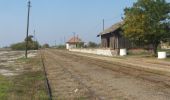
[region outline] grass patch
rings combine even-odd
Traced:
[[[6,78],[8,77],[0,76],[0,99],[2,100],[6,100],[8,97],[8,93],[10,89],[11,85],[11,82]]]
[[[25,58],[25,57],[21,57],[21,58],[17,59],[17,62],[24,62],[24,63],[27,63],[32,60],[31,59],[33,59],[33,58]],[[34,58],[35,59],[35,58]]]
[[[10,90],[10,91],[13,96],[11,99],[13,100],[17,100],[19,98],[17,97],[22,98],[27,98],[27,100],[48,100],[48,97],[47,92],[45,86],[45,78],[42,72],[43,71],[37,71],[33,72],[27,72],[14,78],[13,80],[13,84],[11,89]]]
[[[169,61],[170,61],[170,57],[168,57],[164,60]]]
[[[42,63],[40,57],[31,58],[25,59],[24,57],[17,60],[16,61],[23,66],[23,71],[19,75],[10,77],[7,78],[7,77],[0,76],[0,100],[49,100],[49,98],[47,92],[45,81],[45,77],[43,71]]]

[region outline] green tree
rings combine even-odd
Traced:
[[[97,48],[99,45],[97,43],[93,42],[89,41],[91,42],[88,42],[87,47],[92,48]]]
[[[83,42],[79,42],[78,44],[77,42],[77,48],[81,48],[84,47],[84,43]]]
[[[165,40],[165,38],[170,37],[169,27],[170,23],[170,3],[167,3],[166,0],[138,0],[137,2],[132,5],[134,6],[125,9],[124,28],[123,26],[124,31],[124,35],[132,41],[135,42],[141,42],[145,44],[149,44],[152,45],[154,54],[158,53],[157,52],[157,48],[160,43],[160,42]]]
[[[32,38],[34,37],[31,35],[29,35],[28,38],[28,42],[33,42]],[[25,37],[25,41],[26,43],[26,39]]]
[[[45,48],[49,48],[50,47],[49,44],[45,43],[45,45],[44,43],[42,47]]]
[[[40,46],[38,42],[37,41],[33,41],[32,39],[33,37],[34,36],[30,35],[28,37],[28,50],[37,50],[39,47]],[[26,46],[26,39],[25,37],[24,41],[19,43],[13,44],[10,46],[13,50],[25,50]]]

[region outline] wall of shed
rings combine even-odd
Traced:
[[[129,40],[123,37],[120,37],[119,40],[119,44],[118,48],[130,48],[131,46]]]
[[[101,37],[101,44],[102,48],[110,48],[106,45],[108,44],[107,38],[103,37]]]
[[[115,32],[117,33],[110,33],[102,35],[101,36],[101,44],[102,48],[108,48],[115,49],[126,48],[130,48],[130,44],[129,40],[120,35],[119,32]],[[108,40],[109,38],[109,42]]]

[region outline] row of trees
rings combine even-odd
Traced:
[[[100,47],[100,44],[98,44],[94,42],[90,42],[92,41],[88,42],[87,47],[90,48],[96,48]]]
[[[34,37],[31,35],[29,35],[28,38],[28,50],[38,50],[36,49],[43,47],[41,48],[49,48],[49,45],[47,44],[42,45],[42,46],[36,41],[35,42],[32,38]],[[24,41],[19,43],[13,44],[10,46],[12,50],[25,50],[26,48],[26,38]]]
[[[155,55],[157,52],[157,48],[161,41],[166,41],[168,37],[169,39],[170,37],[170,3],[167,3],[166,0],[138,0],[133,6],[125,9],[124,25],[123,28],[125,37],[129,38],[133,43],[138,42],[142,43],[145,45],[152,45],[154,53]]]
[[[77,48],[83,48],[81,47],[86,48],[96,48],[100,47],[100,44],[98,44],[94,42],[91,41],[89,42],[88,43],[84,45],[84,43],[81,43],[77,45]],[[66,45],[64,44],[65,45],[61,45],[53,46],[53,48],[62,49],[66,49]]]
[[[50,48],[49,44],[45,44],[41,46],[37,41],[34,41],[32,40],[33,36],[31,35],[29,36],[28,37],[28,50],[37,50],[39,48]],[[13,44],[10,46],[12,50],[25,50],[26,46],[26,38],[24,41],[19,43]],[[101,45],[94,42],[91,42],[91,41],[87,43],[87,46],[86,44],[85,47],[90,48],[96,48],[100,46]],[[66,48],[65,45],[59,45],[54,48],[62,49],[65,49]],[[80,47],[84,46],[83,44],[79,44],[80,46],[78,47]]]
[[[28,37],[28,50],[37,50],[40,46],[38,42],[37,41],[33,41],[32,39],[33,37],[34,36],[30,35]],[[25,50],[26,46],[26,38],[24,41],[19,43],[13,44],[9,47],[11,47],[11,49],[16,50]]]

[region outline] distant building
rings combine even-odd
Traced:
[[[117,50],[121,48],[130,48],[130,44],[129,40],[125,38],[122,34],[123,32],[122,33],[122,28],[121,28],[123,24],[123,22],[118,22],[120,23],[117,23],[113,25],[109,28],[100,33],[98,36],[101,36],[101,47],[104,48],[109,48],[114,50],[117,49]]]
[[[77,36],[72,37],[71,40],[70,38],[68,42],[66,42],[66,49],[76,48],[80,48],[84,46],[84,42]]]

